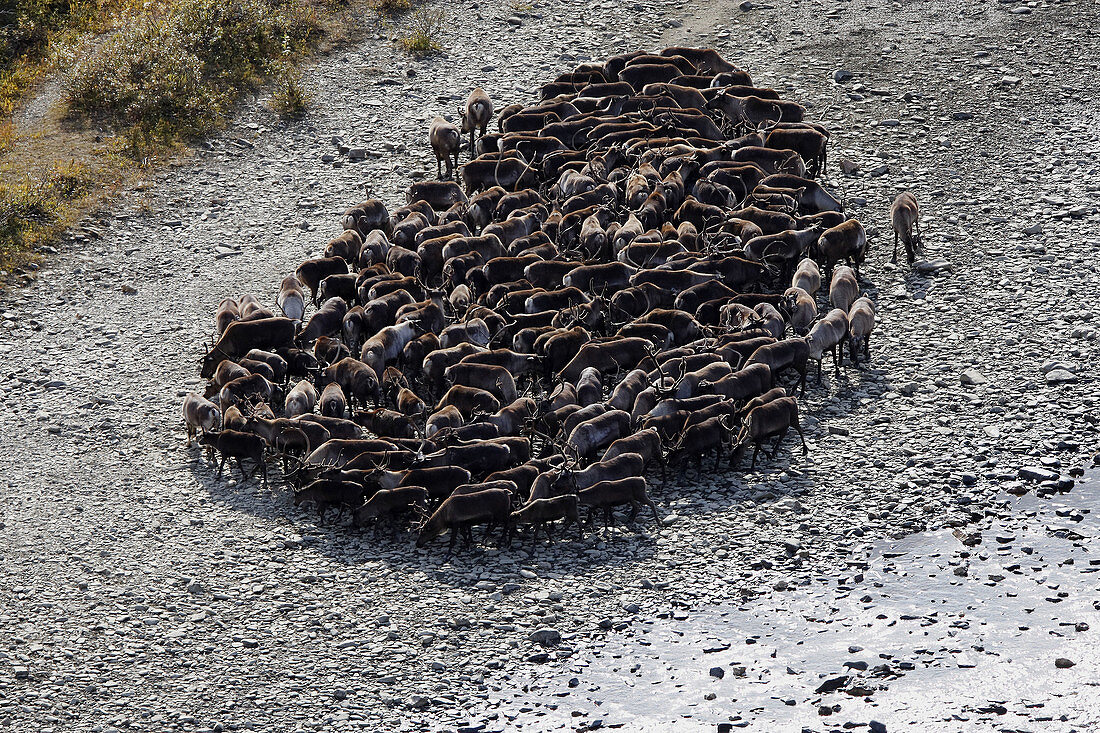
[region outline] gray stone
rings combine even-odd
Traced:
[[[975,369],[969,369],[963,371],[960,376],[960,381],[962,385],[971,386],[980,385],[988,383],[988,380],[985,376]]]
[[[1029,466],[1019,469],[1018,474],[1020,479],[1032,481],[1049,481],[1057,479],[1059,474],[1055,472],[1039,466]]]
[[[561,634],[557,630],[547,627],[543,627],[531,632],[528,637],[529,640],[544,646],[555,646],[561,642]]]
[[[930,260],[916,260],[912,266],[913,271],[922,274],[937,274],[941,272],[949,272],[954,269],[950,262],[942,258],[937,258]]]
[[[1051,384],[1074,383],[1078,381],[1077,375],[1067,369],[1059,368],[1050,371],[1046,373],[1045,378],[1047,384]]]

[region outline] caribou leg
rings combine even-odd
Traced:
[[[647,499],[647,505],[649,506],[653,513],[655,521],[660,526],[660,520],[656,505],[651,499]]]
[[[784,428],[778,435],[775,446],[769,457],[773,460],[775,459],[780,448],[783,440],[788,432],[788,428]]]

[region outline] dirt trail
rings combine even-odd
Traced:
[[[629,635],[639,625],[760,596],[761,609],[783,609],[783,591],[863,569],[883,540],[984,522],[1004,491],[1058,487],[1096,446],[1097,409],[1088,368],[1096,352],[1097,157],[1097,8],[1094,3],[789,3],[747,10],[648,2],[546,3],[526,12],[473,4],[451,9],[447,55],[413,63],[368,34],[361,46],[323,58],[309,76],[319,91],[317,110],[304,122],[283,128],[258,104],[186,164],[165,169],[98,226],[104,236],[72,242],[29,289],[8,292],[0,304],[0,386],[5,429],[0,436],[0,555],[0,725],[17,730],[297,730],[505,728],[528,700],[495,702],[526,675],[565,675],[574,659]],[[411,176],[427,172],[426,121],[482,84],[502,103],[531,98],[537,84],[562,68],[657,41],[709,43],[793,100],[804,101],[834,132],[830,161],[856,161],[862,176],[828,175],[856,215],[874,228],[869,273],[882,316],[871,369],[830,380],[807,397],[809,458],[781,456],[754,474],[688,476],[655,491],[666,521],[531,549],[479,550],[442,563],[442,551],[414,552],[409,536],[375,538],[294,510],[284,488],[218,480],[196,451],[186,450],[178,410],[182,393],[197,384],[198,346],[208,335],[216,302],[228,293],[255,292],[272,299],[279,278],[338,231],[338,213],[361,198],[364,183],[394,203]],[[910,275],[890,268],[885,206],[900,187],[911,187],[924,204],[930,273]],[[333,135],[371,152],[361,164],[336,154]],[[563,642],[547,650],[528,639],[538,627],[559,630]],[[751,621],[732,612],[722,619],[733,640]],[[1095,677],[1095,655],[1079,655],[1073,674]],[[838,68],[854,78],[836,84]]]

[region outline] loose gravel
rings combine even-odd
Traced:
[[[86,224],[27,288],[7,292],[0,303],[0,381],[5,419],[0,441],[0,547],[6,566],[0,588],[0,726],[38,731],[303,730],[507,728],[507,717],[475,717],[535,668],[549,675],[630,628],[761,595],[764,601],[820,575],[846,575],[863,567],[878,541],[946,527],[964,534],[1008,493],[1070,490],[1070,470],[1090,460],[1099,420],[1090,367],[1097,348],[1099,139],[1097,6],[1084,2],[878,4],[854,0],[779,4],[543,3],[532,7],[451,6],[445,54],[418,63],[397,55],[368,23],[362,45],[324,57],[310,73],[319,104],[306,121],[282,127],[257,99],[234,126],[183,161],[156,173],[108,214]],[[482,85],[501,102],[533,98],[536,84],[560,69],[633,47],[659,48],[677,43],[709,44],[790,99],[819,102],[809,113],[833,131],[830,163],[859,169],[849,177],[832,168],[828,179],[872,233],[869,267],[880,318],[870,368],[807,393],[809,456],[766,463],[756,473],[695,476],[658,494],[666,524],[615,529],[598,538],[506,553],[488,549],[442,561],[441,551],[414,552],[409,536],[382,543],[293,508],[284,488],[217,480],[198,452],[187,451],[178,409],[184,389],[198,386],[196,351],[217,301],[229,293],[262,292],[328,241],[339,211],[363,198],[363,184],[393,203],[410,177],[429,175],[426,120],[456,108],[471,87]],[[921,199],[928,260],[911,273],[889,268],[888,201],[904,187]],[[358,163],[337,152],[333,136],[365,152]],[[1095,655],[1070,657],[1076,672],[1095,671]]]

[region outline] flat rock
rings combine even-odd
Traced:
[[[936,274],[942,272],[948,272],[953,270],[953,266],[948,260],[941,258],[927,260],[916,260],[913,264],[911,269],[919,274]]]
[[[980,385],[988,383],[988,379],[976,369],[969,369],[963,371],[960,375],[960,384],[970,386]]]
[[[1058,473],[1039,466],[1029,466],[1019,469],[1018,474],[1020,479],[1032,481],[1050,481],[1058,478]]]
[[[1046,373],[1045,378],[1047,384],[1073,383],[1078,381],[1077,375],[1067,369],[1061,368],[1050,370]]]
[[[537,629],[529,634],[528,639],[533,642],[546,646],[554,646],[561,642],[561,633],[554,629],[545,627]]]

